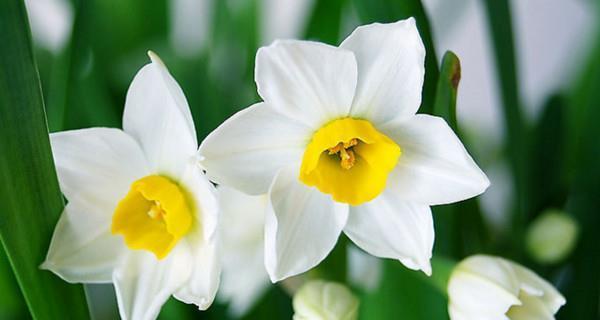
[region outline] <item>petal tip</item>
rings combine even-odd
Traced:
[[[163,67],[165,67],[165,65],[161,58],[154,52],[152,50],[148,50],[147,54],[152,62],[153,63],[157,64]]]

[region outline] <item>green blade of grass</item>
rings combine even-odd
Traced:
[[[70,285],[48,272],[40,270],[38,266],[44,259],[54,227],[63,207],[63,201],[57,181],[51,154],[38,73],[35,64],[31,46],[29,28],[23,2],[19,0],[6,0],[0,2],[0,43],[7,44],[0,48],[0,200],[2,206],[0,213],[0,237],[32,316],[36,319],[84,319],[89,317],[84,292],[81,286]]]
[[[499,77],[502,107],[506,137],[505,144],[513,176],[513,181],[515,193],[515,206],[512,221],[512,237],[514,241],[513,248],[518,257],[522,255],[522,237],[528,209],[526,201],[528,197],[525,193],[527,189],[526,168],[528,153],[528,139],[526,128],[521,109],[521,105],[518,88],[514,43],[510,5],[508,0],[482,0],[486,10],[490,33],[493,45],[497,72]]]
[[[434,100],[439,73],[438,62],[434,46],[430,24],[423,6],[420,0],[381,0],[377,1],[369,0],[353,0],[362,24],[377,22],[393,22],[411,17],[414,17],[426,50],[425,67],[426,70],[422,96],[422,104],[419,110],[420,113],[432,114],[433,108]]]
[[[327,1],[316,1],[313,8],[312,13],[307,24],[307,28],[305,32],[305,38],[311,40],[319,41],[334,45],[338,45],[341,30],[342,20],[342,13],[346,0],[329,0]]]

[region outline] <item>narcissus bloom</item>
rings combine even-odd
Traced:
[[[415,114],[421,102],[425,51],[413,18],[389,24],[374,24],[357,28],[339,47],[308,41],[278,41],[257,51],[255,77],[259,93],[264,100],[234,115],[208,136],[200,148],[202,164],[213,181],[256,195],[268,192],[268,208],[265,220],[265,261],[271,280],[276,281],[308,270],[323,260],[332,249],[342,231],[361,248],[375,256],[398,259],[408,267],[430,273],[430,260],[434,234],[430,206],[463,200],[481,194],[490,183],[444,120],[433,116]]]
[[[109,128],[96,128],[68,131],[51,134],[51,144],[61,189],[69,201],[56,227],[47,257],[42,267],[52,271],[68,282],[85,283],[114,283],[121,317],[125,319],[152,319],[157,317],[161,307],[171,295],[184,302],[196,304],[200,309],[207,309],[212,302],[217,289],[220,270],[216,253],[217,203],[212,186],[198,166],[196,158],[197,146],[195,128],[184,94],[163,63],[155,54],[149,52],[152,62],[142,68],[135,77],[128,91],[123,119],[124,130]]]
[[[549,283],[528,269],[515,263],[502,258],[482,255],[477,255],[465,259],[457,265],[451,275],[448,286],[449,304],[449,312],[451,320],[469,320],[492,319],[519,320],[540,319],[549,320],[554,319],[554,315],[566,301],[562,295]]]

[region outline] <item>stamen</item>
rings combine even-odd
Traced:
[[[330,155],[339,154],[340,158],[340,163],[341,167],[347,170],[352,168],[354,165],[356,160],[354,152],[350,149],[358,144],[358,141],[355,137],[347,142],[341,142],[337,144],[337,145],[333,147],[328,149],[328,154]]]
[[[158,201],[154,201],[154,203],[150,209],[147,213],[151,218],[156,219],[161,219],[165,213],[161,206],[160,202]]]

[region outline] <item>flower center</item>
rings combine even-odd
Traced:
[[[190,230],[192,222],[192,214],[185,195],[181,187],[165,177],[157,175],[150,175],[136,181],[132,184],[129,192],[118,204],[113,215],[111,230],[113,234],[123,234],[126,245],[131,249],[142,249],[150,251],[155,254],[158,259],[163,259],[184,235]]]
[[[340,142],[334,147],[328,149],[328,154],[330,155],[339,154],[340,160],[340,166],[345,169],[350,169],[354,166],[356,159],[354,152],[351,148],[358,144],[358,139],[354,138],[347,142]]]
[[[401,154],[401,149],[396,143],[382,133],[376,130],[370,122],[365,120],[349,118],[342,118],[331,122],[319,129],[313,136],[304,153],[299,178],[305,185],[317,187],[320,191],[332,195],[334,200],[353,205],[359,205],[375,198],[384,190],[388,175],[395,166]]]

